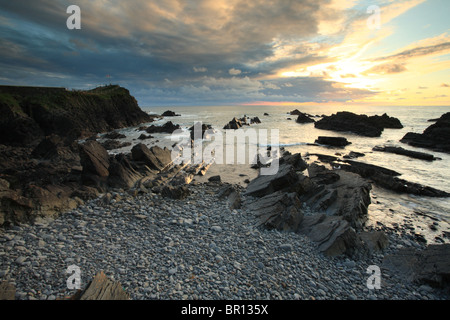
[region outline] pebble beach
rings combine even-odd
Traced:
[[[243,209],[230,209],[225,201],[216,196],[221,184],[215,183],[194,183],[189,185],[190,195],[181,201],[165,198],[151,192],[133,195],[121,190],[103,195],[53,219],[39,220],[33,225],[20,225],[0,230],[0,278],[16,286],[16,300],[45,300],[66,299],[75,293],[75,289],[68,289],[67,280],[70,275],[66,269],[72,265],[79,267],[82,289],[102,270],[109,278],[119,282],[133,300],[321,300],[447,300],[448,296],[437,289],[407,281],[400,276],[382,268],[380,289],[369,289],[367,268],[372,265],[381,267],[384,256],[406,246],[420,247],[424,244],[402,238],[397,233],[386,230],[390,245],[383,251],[355,261],[343,256],[333,258],[324,256],[306,235],[269,230],[256,226],[256,220],[250,211]]]

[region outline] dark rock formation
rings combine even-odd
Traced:
[[[100,144],[107,150],[112,150],[121,148],[126,147],[131,145],[131,142],[121,142],[113,139],[109,139],[105,141]]]
[[[365,178],[369,179],[378,185],[382,187],[396,192],[412,194],[433,197],[449,197],[450,193],[427,186],[411,182],[398,178],[400,173],[383,167],[351,160],[344,160],[348,165],[342,163],[334,164],[342,169],[356,173]]]
[[[152,125],[146,129],[146,132],[151,134],[154,133],[172,133],[176,130],[180,129],[181,127],[178,125],[173,124],[171,121],[169,121],[164,124],[165,125],[159,126]]]
[[[300,111],[296,120],[297,123],[314,123],[315,121],[316,120],[312,119],[307,115],[301,112]]]
[[[316,128],[328,130],[352,132],[361,135],[371,137],[376,137],[380,136],[384,128],[401,128],[403,127],[398,119],[390,117],[384,113],[382,116],[375,116],[359,115],[349,112],[343,111],[345,112],[339,112],[330,116],[325,116],[320,120],[314,123]]]
[[[179,200],[185,198],[190,195],[189,189],[185,186],[175,186],[167,185],[162,188],[161,192],[161,196]]]
[[[351,226],[357,230],[361,230],[368,218],[368,207],[371,202],[370,197],[371,183],[355,174],[339,170],[329,170],[324,167],[313,163],[308,169],[310,179],[313,184],[309,191],[300,196],[300,200],[308,205],[313,211],[326,213],[327,215],[342,216]]]
[[[407,280],[420,283],[425,283],[434,287],[450,290],[450,244],[440,244],[438,245],[430,245],[423,250],[412,248],[403,248],[397,251],[396,253],[386,256],[383,261],[383,266],[402,276]]]
[[[435,123],[430,126],[421,134],[409,132],[399,141],[406,143],[412,146],[424,148],[434,150],[439,152],[443,152],[450,153],[450,112],[449,112],[442,115]]]
[[[166,148],[163,149],[157,146],[154,146],[149,149],[145,144],[139,143],[133,147],[131,151],[133,160],[140,161],[144,163],[152,169],[159,171],[163,171],[166,167],[172,163],[171,151]]]
[[[189,128],[191,139],[194,140],[199,139],[203,139],[206,131],[209,130],[213,130],[211,125],[205,124],[198,122],[193,126]],[[195,136],[196,134],[200,136],[197,137]]]
[[[169,117],[180,116],[180,115],[175,113],[175,112],[169,110],[165,111],[162,115],[164,117]]]
[[[2,116],[0,120],[0,143],[12,145],[25,145],[38,143],[46,136],[53,134],[72,140],[91,136],[96,133],[110,131],[114,129],[132,126],[145,122],[151,122],[153,118],[140,109],[136,101],[129,93],[127,89],[116,86],[106,86],[87,91],[69,91],[63,88],[27,87],[0,86],[0,112]]]
[[[295,186],[299,179],[292,165],[286,164],[281,164],[278,171],[275,175],[260,175],[249,183],[245,194],[248,195],[261,197],[262,196],[270,194],[274,192],[282,190],[284,191],[291,190]]]
[[[296,232],[299,228],[303,220],[303,213],[301,209],[301,204],[296,193],[289,193],[278,191],[266,195],[251,202],[247,203],[247,208],[253,212],[258,220],[258,225],[263,225],[269,229],[276,229],[282,231],[291,231]]]
[[[401,147],[391,146],[377,146],[373,148],[373,151],[387,152],[406,156],[417,159],[432,161],[437,159],[434,155],[426,153],[409,150],[405,149]]]
[[[319,136],[315,143],[320,144],[338,147],[344,147],[347,145],[351,144],[351,142],[347,141],[347,139],[343,137],[335,137],[323,136]]]
[[[317,243],[319,250],[328,256],[335,256],[345,254],[350,256],[354,255],[356,250],[359,245],[357,235],[354,229],[350,227],[350,224],[341,217],[335,216],[328,216],[325,214],[317,214],[317,215],[305,217],[300,229],[299,232],[305,234],[313,241]]]
[[[83,173],[97,175],[95,176],[106,177],[109,175],[109,156],[107,151],[101,144],[96,141],[88,141],[81,145],[80,146],[80,161],[83,168]]]
[[[241,120],[240,120],[235,117],[229,123],[225,125],[223,129],[237,129],[241,128],[244,125]]]

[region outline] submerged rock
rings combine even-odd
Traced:
[[[424,160],[432,161],[437,159],[434,155],[426,153],[409,150],[405,149],[401,147],[389,146],[377,146],[373,148],[373,151],[387,152],[396,154],[403,155],[413,158]]]

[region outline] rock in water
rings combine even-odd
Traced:
[[[315,121],[315,120],[310,118],[310,117],[305,114],[301,112],[298,115],[297,119],[296,120],[297,123],[314,123]]]
[[[384,113],[382,116],[373,116],[369,117],[366,115],[359,115],[345,111],[343,112],[339,112],[330,116],[326,116],[315,123],[315,128],[321,129],[339,131],[346,131],[369,137],[379,137],[381,134],[384,128],[401,128],[403,127],[398,119],[390,117]]]
[[[350,144],[352,143],[350,142],[348,142],[346,138],[342,137],[333,137],[323,136],[319,136],[315,143],[332,146],[339,147],[344,147]]]
[[[162,115],[164,117],[169,117],[180,116],[180,115],[175,113],[175,112],[169,110],[165,111]]]
[[[421,134],[409,132],[399,141],[406,143],[412,146],[418,147],[425,148],[442,152],[450,153],[450,112],[449,112],[442,115],[434,124],[430,126]]]
[[[377,146],[373,148],[373,151],[387,152],[396,154],[408,156],[409,157],[418,159],[432,161],[437,159],[431,154],[420,152],[405,149],[401,147],[389,146]]]
[[[154,133],[172,133],[176,130],[180,129],[181,127],[178,125],[173,124],[171,121],[169,121],[164,124],[165,125],[159,126],[152,125],[146,129],[146,132],[151,134]]]

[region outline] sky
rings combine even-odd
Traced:
[[[0,0],[0,85],[52,86],[73,89],[88,89],[107,84],[118,84],[128,89],[141,106],[212,105],[287,105],[346,104],[395,106],[399,105],[450,106],[450,1],[446,0],[276,0],[129,0],[125,1],[111,0]],[[74,21],[73,11],[66,12],[70,4],[80,7],[80,29],[68,29],[67,20]]]

